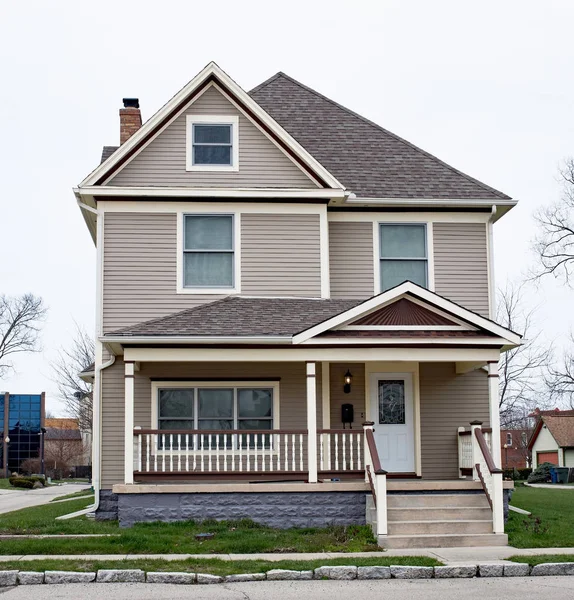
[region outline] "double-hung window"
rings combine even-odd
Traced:
[[[197,115],[187,115],[186,171],[239,171],[238,131],[239,121],[237,116]]]
[[[244,430],[255,430],[263,432],[273,429],[274,409],[274,387],[247,386],[203,385],[199,384],[195,387],[159,387],[158,392],[158,429],[167,433],[171,430],[207,431]],[[236,436],[222,434],[219,438],[219,447],[224,449],[224,437],[228,438],[225,445],[230,449],[239,443]],[[242,448],[255,447],[255,434],[240,435]],[[269,445],[269,436],[265,436],[265,446]],[[195,435],[195,443],[200,446],[201,442]],[[264,436],[259,435],[259,446]],[[214,435],[211,444],[217,443]]]
[[[183,288],[218,288],[227,289],[234,288],[234,264],[235,260],[234,241],[234,215],[184,215],[183,255]]]
[[[379,225],[379,251],[380,273],[380,291],[385,291],[406,281],[411,281],[423,287],[428,287],[428,260],[427,251],[426,228],[425,224],[389,224],[385,223]]]

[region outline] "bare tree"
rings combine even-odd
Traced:
[[[73,418],[77,417],[81,430],[92,431],[92,420],[93,386],[91,382],[86,382],[79,377],[79,373],[89,368],[95,361],[95,348],[93,338],[82,328],[76,324],[76,334],[70,347],[60,349],[56,360],[52,362],[52,369],[54,376],[54,380],[57,385],[60,398],[64,404],[66,413]]]
[[[41,298],[28,293],[18,297],[0,295],[0,377],[4,376],[10,371],[14,369],[12,359],[14,354],[26,352],[36,352],[40,350],[39,343],[40,324],[45,317],[47,311]]]
[[[560,172],[563,190],[560,200],[540,209],[534,216],[540,230],[534,241],[534,249],[541,263],[532,272],[533,277],[538,279],[546,275],[550,275],[563,280],[568,286],[573,284],[572,278],[574,274],[574,159],[569,158]]]
[[[551,398],[555,399],[557,404],[567,405],[574,410],[574,334],[571,333],[569,338],[570,346],[564,351],[561,362],[557,364],[552,364],[549,369],[546,381],[550,394]]]
[[[523,344],[502,354],[499,367],[500,381],[499,395],[501,423],[504,428],[528,428],[528,415],[538,406],[543,406],[548,402],[545,378],[552,356],[552,348],[541,343],[540,332],[534,331],[533,322],[536,309],[528,310],[524,308],[522,300],[525,289],[523,285],[508,284],[505,289],[499,290],[497,306],[497,321],[505,327],[523,336]]]

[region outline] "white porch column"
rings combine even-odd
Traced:
[[[497,468],[501,468],[501,449],[500,426],[499,401],[499,385],[498,362],[488,362],[488,381],[489,395],[490,417],[490,423],[492,431],[491,438],[491,453],[495,464]]]
[[[322,362],[321,366],[322,384],[322,429],[330,429],[331,424],[330,413],[330,362]]]
[[[307,393],[307,421],[308,439],[307,443],[308,467],[308,479],[309,483],[315,483],[318,481],[317,466],[317,415],[316,370],[316,362],[307,362],[306,367]]]
[[[124,450],[125,461],[124,466],[124,478],[125,484],[133,484],[134,456],[133,441],[134,419],[134,381],[135,367],[134,362],[125,362],[125,373],[124,378],[125,386],[124,411],[125,409]]]

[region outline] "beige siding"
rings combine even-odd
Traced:
[[[125,186],[183,186],[206,187],[266,187],[289,188],[314,188],[319,187],[249,120],[214,87],[209,89],[147,146],[110,181],[108,185]],[[210,115],[239,116],[239,172],[186,172],[186,115]]]
[[[354,408],[354,419],[353,428],[360,429],[365,420],[365,366],[361,363],[353,363],[351,366],[346,363],[332,363],[330,366],[330,406],[331,428],[335,429],[339,429],[343,427],[341,419],[341,406],[346,403],[352,404]],[[352,379],[351,392],[345,395],[343,388],[344,376],[348,369],[352,371]]]
[[[330,267],[331,297],[336,298],[350,299],[371,297],[374,293],[373,252],[373,227],[371,222],[329,222],[329,245]]]
[[[478,370],[462,375],[456,375],[454,363],[420,363],[420,374],[421,436],[422,476],[426,479],[449,479],[458,477],[458,442],[457,429],[461,426],[468,426],[472,420],[482,420],[484,428],[489,426],[489,405],[487,376],[484,371]]]
[[[435,292],[459,304],[484,316],[489,317],[488,275],[486,223],[433,223],[434,252]]]
[[[150,319],[167,315],[202,303],[216,300],[220,296],[176,294],[177,214],[119,213],[106,213],[104,219],[104,253],[103,320],[105,333]]]
[[[566,449],[564,450],[565,460],[564,465],[565,467],[574,468],[574,449]]]
[[[321,291],[319,215],[243,214],[241,218],[241,292],[247,295],[263,295],[320,297]]]
[[[306,380],[304,363],[228,363],[195,365],[187,363],[166,364],[160,363],[142,363],[140,371],[136,372],[135,387],[134,426],[147,427],[156,427],[151,421],[151,379],[157,378],[224,379],[236,378],[241,379],[249,378],[255,380],[269,378],[279,379],[280,391],[280,404],[279,427],[283,429],[306,429]],[[102,389],[103,405],[102,484],[104,488],[109,488],[114,484],[124,481],[124,363],[118,360],[113,366],[103,371]],[[321,423],[321,373],[318,367],[317,378],[317,417],[319,428]]]

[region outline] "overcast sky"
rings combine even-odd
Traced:
[[[95,308],[95,250],[70,189],[98,164],[102,145],[119,143],[118,111],[122,97],[139,97],[144,121],[213,59],[247,91],[280,70],[431,152],[456,167],[521,201],[495,228],[495,256],[497,285],[519,277],[533,259],[528,250],[535,231],[531,215],[537,206],[556,200],[560,192],[556,174],[561,161],[574,154],[574,46],[572,39],[574,4],[571,0],[458,0],[284,1],[152,2],[26,1],[0,4],[0,172],[2,184],[0,223],[0,293],[15,295],[30,291],[44,298],[50,310],[43,332],[43,353],[17,358],[17,373],[0,382],[0,389],[18,393],[47,392],[48,410],[61,411],[48,366],[57,349],[70,341],[75,321],[93,331]],[[561,340],[573,322],[574,293],[548,281],[524,300],[541,305],[538,321],[548,339]]]

